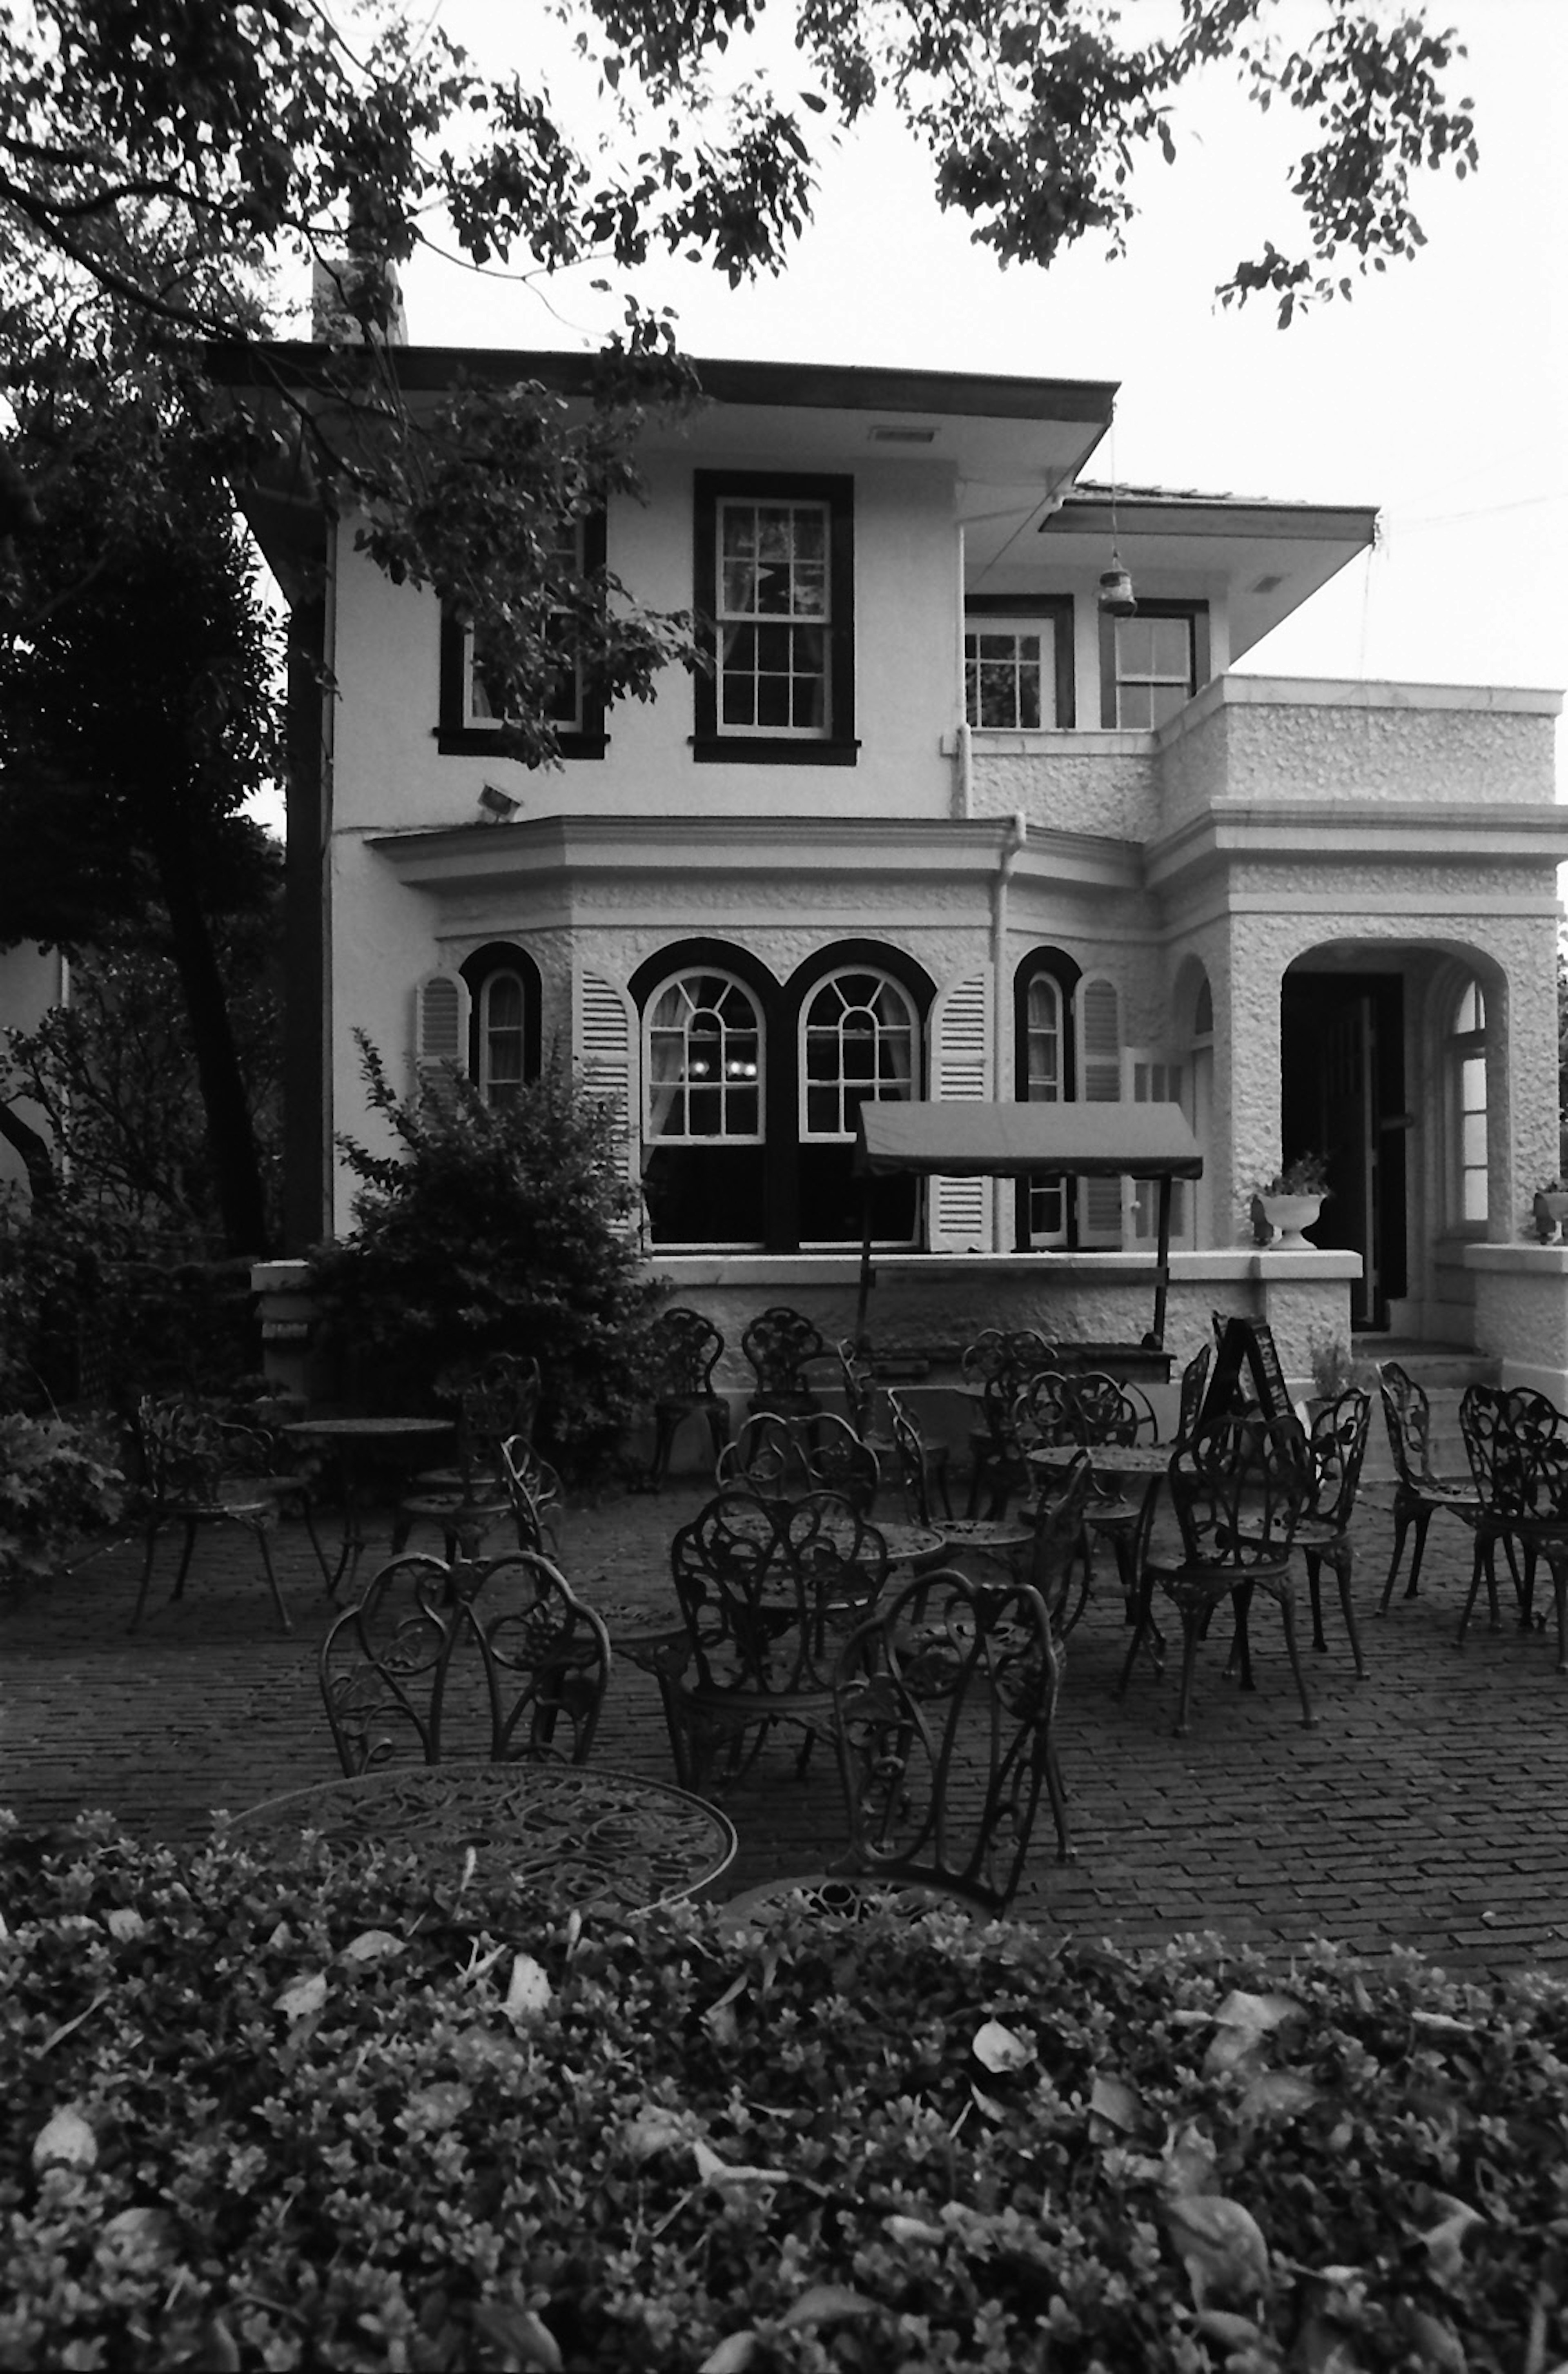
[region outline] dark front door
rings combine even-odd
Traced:
[[[1363,1276],[1351,1289],[1351,1323],[1360,1330],[1386,1328],[1389,1299],[1406,1292],[1403,980],[1399,975],[1291,972],[1281,986],[1281,1119],[1285,1157],[1314,1149],[1327,1156],[1330,1195],[1312,1233],[1319,1247],[1341,1247],[1362,1254]]]

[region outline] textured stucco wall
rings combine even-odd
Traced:
[[[1229,706],[1225,713],[1226,792],[1231,797],[1337,798],[1354,796],[1387,802],[1550,802],[1553,796],[1553,730],[1550,717],[1480,710],[1280,704]]]
[[[1033,825],[1142,843],[1160,827],[1161,811],[1155,761],[1146,736],[1115,735],[1034,737],[1027,743],[1017,737],[977,734],[973,738],[972,811],[978,815],[1007,816],[1021,811]],[[1096,746],[1092,750],[1080,746],[1091,738]],[[1143,742],[1141,750],[1127,746]]]

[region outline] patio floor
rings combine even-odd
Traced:
[[[1201,1928],[1275,1952],[1322,1935],[1375,1955],[1401,1944],[1468,1975],[1568,1965],[1568,1677],[1556,1675],[1553,1634],[1474,1628],[1461,1651],[1454,1641],[1468,1571],[1469,1536],[1442,1519],[1433,1527],[1421,1595],[1375,1618],[1391,1539],[1386,1484],[1363,1487],[1357,1594],[1368,1673],[1358,1684],[1331,1587],[1326,1653],[1303,1646],[1317,1721],[1303,1729],[1275,1610],[1261,1600],[1254,1616],[1256,1695],[1224,1681],[1221,1630],[1200,1654],[1191,1732],[1174,1739],[1175,1654],[1161,1677],[1144,1665],[1121,1703],[1112,1695],[1126,1640],[1108,1577],[1071,1639],[1059,1737],[1079,1859],[1062,1868],[1044,1804],[1016,1914],[1067,1933],[1146,1945]],[[142,1836],[195,1840],[217,1807],[235,1810],[337,1770],[320,1700],[314,1655],[332,1612],[301,1526],[289,1521],[276,1536],[278,1572],[296,1628],[279,1635],[253,1542],[240,1533],[204,1534],[183,1602],[168,1601],[175,1545],[165,1543],[143,1628],[126,1636],[140,1558],[134,1543],[96,1553],[52,1585],[0,1597],[0,1799],[29,1828],[103,1806]],[[667,1540],[703,1496],[689,1480],[656,1497],[618,1495],[567,1517],[561,1564],[588,1599],[647,1616],[668,1607]],[[817,1756],[801,1780],[784,1745],[724,1800],[741,1838],[733,1887],[821,1866],[844,1836],[831,1758]],[[623,1659],[615,1666],[595,1759],[668,1780],[671,1759],[654,1683]]]

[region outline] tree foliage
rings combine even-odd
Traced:
[[[1476,162],[1469,103],[1446,95],[1457,45],[1414,11],[1389,18],[1340,0],[1271,32],[1272,0],[1183,0],[1178,16],[1091,0],[780,0],[559,1],[558,14],[598,74],[600,102],[587,136],[575,135],[544,81],[486,73],[426,18],[385,6],[342,19],[291,0],[16,0],[0,29],[0,342],[17,432],[0,464],[0,566],[11,546],[13,617],[36,606],[30,570],[62,480],[104,443],[124,453],[130,415],[142,424],[114,503],[158,505],[159,427],[175,412],[197,423],[211,468],[317,493],[344,514],[393,577],[430,585],[484,636],[489,673],[522,756],[554,753],[547,712],[561,610],[579,629],[590,674],[607,698],[643,694],[672,652],[690,657],[688,619],[640,611],[612,580],[561,559],[560,526],[635,481],[634,442],[649,408],[689,404],[697,391],[667,320],[637,301],[635,271],[659,251],[704,258],[732,281],[781,267],[810,214],[819,156],[878,103],[894,108],[928,150],[939,202],[970,217],[976,239],[1002,258],[1043,265],[1086,235],[1120,246],[1138,202],[1134,167],[1146,150],[1174,154],[1180,99],[1205,68],[1228,70],[1250,100],[1300,112],[1304,144],[1291,178],[1291,228],[1239,260],[1221,293],[1273,296],[1283,318],[1421,243],[1411,191],[1419,173]],[[586,415],[538,389],[459,386],[433,408],[408,404],[385,355],[391,296],[383,271],[427,243],[445,244],[477,267],[527,276],[595,267],[625,291],[624,327],[601,359]],[[346,260],[340,277],[347,336],[282,361],[261,342],[289,326],[286,275],[312,260]],[[795,53],[752,58],[749,37],[783,22]],[[269,391],[266,404],[237,405],[225,391],[247,380]]]

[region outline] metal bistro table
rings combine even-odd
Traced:
[[[374,1842],[415,1849],[433,1876],[458,1882],[471,1851],[477,1877],[501,1879],[555,1909],[624,1914],[690,1897],[717,1880],[733,1860],[738,1844],[733,1826],[717,1808],[669,1784],[599,1767],[526,1762],[405,1765],[290,1792],[235,1816],[230,1833],[241,1844],[260,1839],[296,1840],[307,1830],[321,1833],[329,1849],[347,1851]]]
[[[279,1429],[287,1439],[303,1447],[317,1447],[331,1453],[336,1462],[342,1497],[343,1532],[336,1563],[331,1565],[318,1540],[315,1544],[328,1593],[335,1596],[346,1575],[351,1576],[367,1544],[360,1521],[366,1470],[379,1463],[407,1463],[411,1457],[424,1457],[454,1430],[454,1420],[430,1417],[352,1416],[295,1420]]]
[[[1065,1469],[1082,1451],[1088,1453],[1095,1481],[1114,1479],[1143,1486],[1133,1523],[1107,1527],[1129,1623],[1135,1622],[1144,1584],[1142,1569],[1160,1487],[1166,1477],[1175,1445],[1157,1443],[1135,1444],[1063,1444],[1033,1447],[1026,1452],[1027,1464],[1043,1479]],[[1067,1627],[1069,1630],[1082,1614],[1088,1583]],[[1163,1642],[1157,1628],[1150,1627],[1157,1654],[1163,1655]],[[1095,1510],[1091,1503],[1088,1519],[1092,1522]]]

